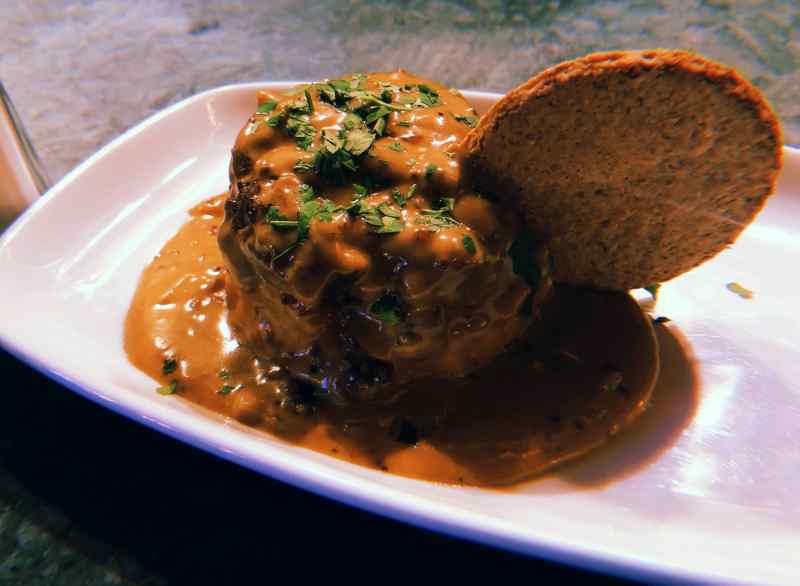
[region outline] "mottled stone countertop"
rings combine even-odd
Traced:
[[[103,144],[157,110],[200,91],[228,83],[269,79],[316,79],[353,71],[404,68],[455,86],[505,91],[548,65],[592,51],[629,48],[676,47],[692,49],[736,67],[760,87],[780,115],[787,143],[800,143],[800,4],[795,0],[662,0],[592,1],[406,0],[376,1],[244,0],[231,7],[211,0],[115,0],[6,0],[0,4],[0,78],[14,99],[52,178],[57,179]],[[587,578],[585,574],[409,528],[311,496],[193,450],[87,403],[5,355],[0,355],[6,391],[0,415],[0,584],[217,584],[267,582],[281,574],[302,577],[311,566],[352,578],[367,570],[373,579],[387,573],[419,577],[423,567],[428,576],[461,568],[533,574],[542,579]]]

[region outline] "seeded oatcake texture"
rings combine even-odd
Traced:
[[[665,281],[698,265],[730,245],[770,196],[781,164],[781,137],[777,119],[756,88],[731,69],[686,51],[653,50],[594,54],[547,69],[508,94],[490,110],[467,139],[468,157],[477,179],[485,190],[519,202],[534,233],[547,241],[553,257],[555,278],[561,282],[624,290]]]

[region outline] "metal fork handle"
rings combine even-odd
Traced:
[[[0,84],[0,229],[13,219],[50,187],[50,181],[14,106],[1,81]]]

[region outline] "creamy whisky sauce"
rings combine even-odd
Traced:
[[[126,321],[125,344],[132,363],[162,383],[161,394],[173,394],[302,446],[358,464],[426,480],[477,485],[508,484],[537,473],[603,443],[639,414],[647,402],[659,367],[652,325],[628,294],[584,291],[553,286],[546,247],[525,231],[516,209],[476,190],[461,170],[461,143],[478,118],[459,92],[400,71],[315,83],[282,96],[259,93],[259,107],[235,139],[230,166],[230,191],[194,207],[189,220],[144,271]]]
[[[163,384],[179,379],[176,395],[303,447],[358,464],[405,476],[441,482],[480,485],[508,484],[531,476],[561,462],[580,455],[607,440],[644,408],[658,373],[658,354],[651,323],[628,294],[559,288],[550,321],[552,334],[501,356],[490,366],[457,381],[428,380],[410,383],[390,401],[365,402],[342,409],[324,403],[298,411],[285,409],[285,374],[281,368],[263,361],[237,342],[228,325],[224,265],[216,240],[224,199],[221,195],[192,209],[190,219],[144,271],[127,317],[124,346],[133,364]],[[178,369],[167,376],[162,372],[164,356],[174,356]],[[224,385],[236,390],[221,392]]]

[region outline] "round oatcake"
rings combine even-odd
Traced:
[[[519,203],[533,232],[548,242],[553,257],[555,278],[562,282],[606,289],[626,290],[673,278],[710,258],[731,244],[764,204],[771,192],[781,163],[781,137],[777,119],[756,88],[731,69],[685,51],[651,50],[594,54],[547,69],[505,96],[486,114],[465,141],[467,161],[480,188]]]

